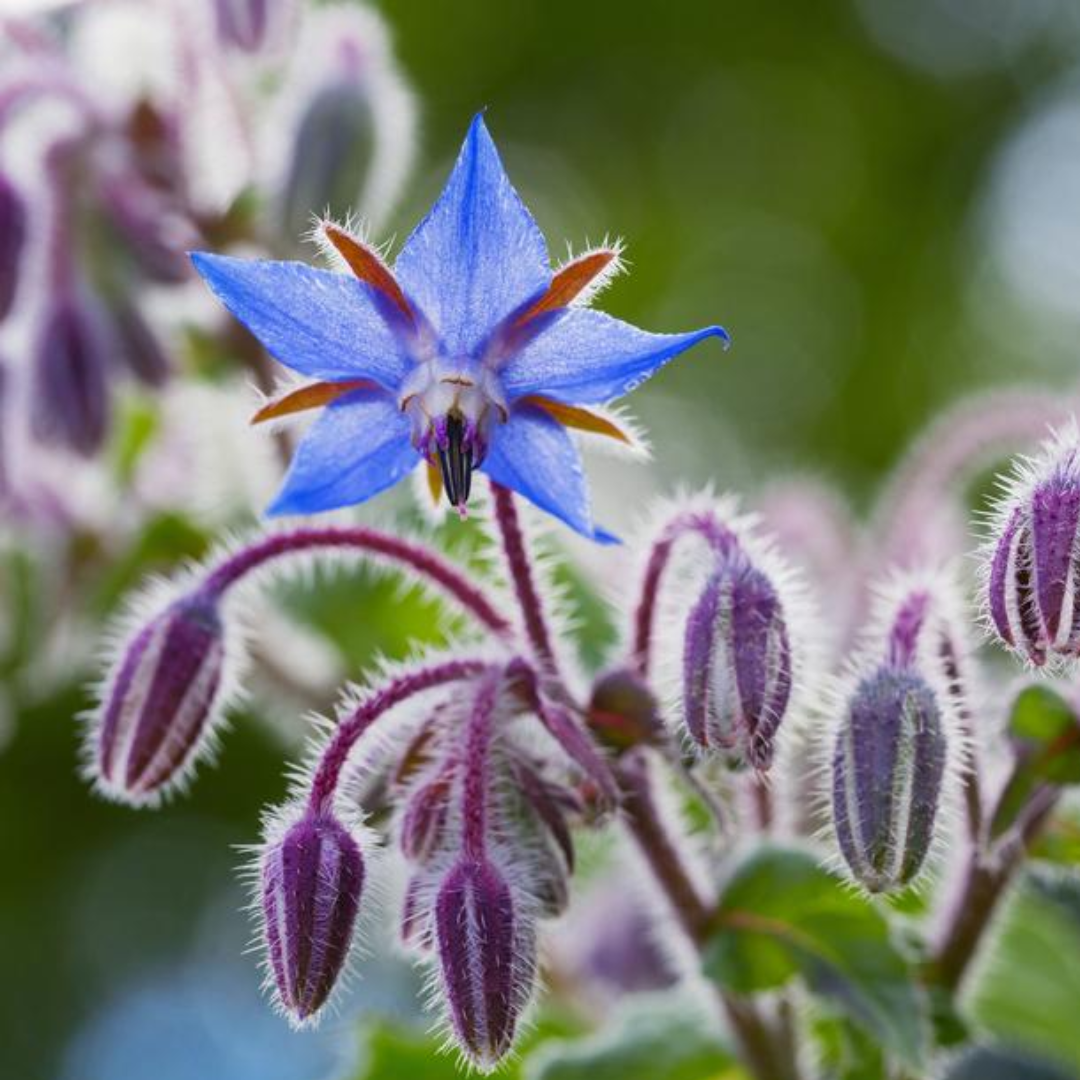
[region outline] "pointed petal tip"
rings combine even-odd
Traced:
[[[604,546],[621,546],[623,543],[622,539],[616,535],[602,528],[598,527],[594,529],[592,539],[596,542]]]

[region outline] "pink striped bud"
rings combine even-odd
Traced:
[[[90,732],[89,770],[99,789],[110,798],[136,806],[155,802],[189,778],[196,761],[207,754],[222,692],[226,650],[224,627],[215,602],[198,594],[175,601],[140,629],[123,648]]]
[[[724,560],[705,586],[687,621],[683,662],[683,697],[685,721],[690,734],[701,747],[722,752],[763,772],[772,762],[775,735],[788,706],[792,688],[792,659],[785,614],[776,590],[768,578],[739,552]]]
[[[273,824],[264,849],[259,876],[263,922],[263,937],[269,960],[269,968],[278,1004],[295,1027],[314,1025],[338,982],[352,945],[365,877],[364,862],[359,844],[346,827],[332,814],[307,811],[289,825]]]
[[[465,858],[446,875],[438,894],[435,907],[436,944],[451,1027],[461,1049],[474,1065],[484,1071],[492,1070],[511,1048],[518,1019],[532,992],[536,965],[535,930],[531,919],[501,872],[490,861]]]

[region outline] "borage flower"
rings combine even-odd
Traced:
[[[464,513],[476,468],[591,538],[610,539],[594,528],[580,455],[566,428],[577,428],[627,441],[629,436],[608,417],[586,408],[612,401],[635,388],[670,359],[705,338],[727,336],[718,326],[681,334],[652,334],[572,302],[582,299],[618,265],[614,248],[592,250],[552,273],[544,237],[510,183],[481,117],[476,117],[446,187],[434,207],[409,238],[391,270],[371,247],[331,223],[321,225],[321,235],[344,259],[356,277],[314,269],[302,264],[194,254],[195,265],[222,301],[282,363],[317,381],[268,404],[255,418],[262,420],[321,405],[326,409],[304,437],[270,514],[311,513],[359,503],[398,482],[419,463],[427,469],[433,492]]]

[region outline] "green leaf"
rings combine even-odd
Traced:
[[[1072,1080],[1071,1074],[1050,1063],[1005,1048],[978,1047],[955,1062],[946,1074],[944,1080]]]
[[[1080,1072],[1080,1041],[1077,1037],[1077,1003],[1080,999],[1080,883],[1075,876],[1044,872],[1030,874],[1016,890],[984,951],[988,961],[976,968],[970,992],[962,1003],[976,1024],[997,1037],[1068,1065]]]
[[[1017,696],[1011,712],[1008,727],[1016,757],[1016,767],[1000,799],[990,827],[991,838],[1000,837],[1014,824],[1036,789],[1046,783],[1061,785],[1080,783],[1080,721],[1071,707],[1060,695],[1045,686],[1035,685],[1026,688]]]
[[[880,1041],[885,1049],[912,1065],[920,1063],[926,1036],[923,998],[912,977],[908,962],[893,944],[886,919],[874,904],[818,865],[813,855],[801,850],[766,847],[758,849],[743,862],[725,888],[716,914],[715,929],[704,951],[704,973],[730,992],[746,994],[775,989],[798,974],[814,990]]]
[[[600,1031],[585,1038],[547,1043],[525,1063],[524,1076],[527,1080],[734,1080],[745,1076],[718,1035],[719,1022],[702,1015],[700,1007],[682,997],[666,994],[642,997],[625,1005],[619,1015]]]

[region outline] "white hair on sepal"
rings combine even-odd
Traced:
[[[234,849],[246,857],[237,870],[237,876],[250,895],[244,910],[255,924],[255,930],[243,953],[259,955],[262,991],[271,1000],[274,1011],[285,1019],[294,1031],[317,1029],[326,1019],[336,1016],[355,981],[360,978],[359,964],[370,953],[368,942],[373,939],[372,929],[379,912],[386,908],[387,889],[383,867],[386,855],[378,834],[367,826],[365,816],[359,807],[335,807],[334,815],[358,845],[363,862],[363,879],[359,904],[343,966],[327,1001],[312,1015],[299,1021],[282,1001],[266,944],[267,936],[262,883],[264,865],[268,853],[308,811],[304,799],[289,798],[285,803],[265,809],[260,822],[261,841],[255,844],[234,845]]]
[[[556,275],[574,262],[601,253],[609,253],[613,256],[611,260],[570,302],[570,307],[588,307],[603,292],[611,285],[615,278],[627,272],[630,264],[624,255],[626,245],[622,238],[605,235],[601,243],[593,245],[586,237],[584,247],[575,253],[571,244],[567,242],[567,253],[565,259],[553,269]]]
[[[374,241],[369,221],[358,213],[351,211],[343,221],[335,220],[328,206],[321,214],[312,214],[310,227],[302,238],[304,242],[313,244],[332,269],[344,273],[353,274],[346,259],[327,236],[327,228],[332,227],[345,234],[370,251],[390,270],[390,253],[394,244],[394,236],[389,237],[380,242]]]
[[[175,774],[149,794],[135,795],[106,781],[98,771],[97,756],[105,715],[127,655],[141,632],[155,620],[163,616],[172,605],[197,589],[202,574],[198,563],[189,559],[171,578],[158,574],[147,575],[138,588],[126,595],[120,613],[113,618],[101,637],[98,653],[101,674],[90,689],[94,704],[76,715],[82,730],[79,751],[79,773],[100,798],[130,806],[154,809],[189,790],[199,765],[216,763],[222,737],[228,729],[227,716],[246,698],[243,682],[246,671],[250,630],[241,614],[227,612],[219,605],[223,642],[223,656],[219,684],[213,696],[213,706],[203,730]]]
[[[923,592],[929,597],[929,607],[918,639],[913,667],[932,690],[940,714],[945,740],[945,761],[931,841],[921,866],[913,879],[894,894],[883,894],[883,899],[912,892],[922,896],[939,884],[947,852],[954,849],[962,823],[963,787],[971,764],[971,749],[962,711],[971,701],[957,696],[948,679],[938,648],[946,633],[955,648],[962,675],[972,668],[969,642],[965,633],[964,602],[956,577],[956,564],[892,572],[875,585],[870,618],[842,672],[827,681],[822,698],[827,707],[822,728],[825,737],[813,746],[817,749],[815,815],[822,823],[815,839],[828,851],[824,865],[862,895],[875,896],[860,883],[842,855],[833,820],[833,758],[853,697],[862,681],[889,664],[888,638],[899,609],[914,593]]]
[[[625,405],[609,403],[605,405],[590,405],[586,411],[613,425],[621,431],[625,439],[617,438],[604,432],[598,432],[576,427],[568,427],[568,431],[588,449],[598,451],[609,457],[641,463],[652,460],[652,444],[646,431]]]

